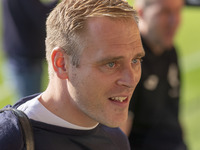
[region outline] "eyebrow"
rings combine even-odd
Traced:
[[[97,64],[103,64],[109,62],[115,61],[125,58],[122,56],[118,56],[120,57],[107,57],[102,59],[98,61],[97,60]]]
[[[98,61],[97,60],[97,64],[103,64],[108,62],[117,61],[124,58],[123,56],[113,57],[111,56],[110,58],[109,56],[107,57],[102,59]],[[140,53],[139,53],[135,56],[133,57],[136,58],[141,58],[145,56],[145,52],[144,51]]]
[[[143,52],[137,54],[136,57],[136,58],[139,57],[140,58],[145,57],[145,51],[143,49]]]

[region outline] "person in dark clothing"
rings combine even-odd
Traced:
[[[176,51],[173,47],[164,51],[162,55],[158,56],[152,53],[151,49],[150,49],[143,40],[143,45],[146,53],[146,57],[143,61],[142,68],[142,76],[140,81],[133,95],[132,100],[133,104],[131,104],[130,108],[134,114],[134,118],[132,130],[129,136],[130,141],[132,149],[139,150],[178,150],[185,150],[186,148],[183,139],[183,135],[180,123],[178,117],[179,106],[180,74]]]
[[[129,150],[130,146],[127,137],[118,127],[125,122],[128,116],[128,110],[131,97],[134,90],[141,77],[141,59],[145,54],[143,49],[137,22],[136,11],[124,1],[120,0],[62,0],[50,14],[46,23],[47,30],[46,45],[46,56],[48,65],[49,77],[49,83],[47,89],[42,93],[27,97],[15,104],[13,107],[24,112],[30,119],[33,130],[35,146],[36,150],[53,150],[57,149],[86,150]],[[0,144],[1,150],[12,149],[17,150],[25,147],[21,132],[18,125],[18,121],[9,111],[5,111],[0,114]],[[10,136],[12,132],[15,136]]]
[[[178,118],[179,112],[180,88],[180,70],[178,62],[177,52],[174,46],[173,42],[175,34],[181,19],[180,15],[183,4],[183,0],[136,0],[135,6],[140,19],[139,28],[141,33],[143,46],[146,54],[142,64],[142,74],[141,79],[134,93],[131,101],[130,110],[133,114],[132,127],[129,134],[129,138],[131,149],[136,150],[186,150],[186,146],[183,139],[182,129]]]
[[[3,49],[5,52],[7,59],[7,64],[6,68],[8,73],[6,75],[10,79],[16,90],[17,97],[21,97],[29,95],[33,93],[40,92],[42,72],[43,61],[45,57],[45,35],[46,37],[45,24],[46,18],[51,9],[58,3],[58,0],[55,0],[46,4],[43,3],[38,0],[2,0],[3,18]]]

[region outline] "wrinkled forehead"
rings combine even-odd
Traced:
[[[89,19],[87,25],[87,30],[86,30],[84,38],[85,42],[91,45],[96,45],[94,44],[95,42],[93,41],[96,41],[96,44],[99,45],[99,43],[106,43],[109,45],[119,45],[120,42],[122,46],[123,45],[131,42],[137,41],[140,36],[140,35],[137,23],[136,22],[133,18],[128,18],[116,19],[108,17],[95,17]]]
[[[136,33],[137,29],[139,33],[138,27],[138,23],[135,19],[135,18],[130,16],[128,17],[112,17],[102,16],[100,17],[94,17],[88,18],[85,27],[86,25],[86,29],[84,33],[89,33],[94,32],[91,30],[95,30],[99,29],[99,31],[98,35],[101,34],[107,34],[114,31],[111,29],[115,29],[117,25],[121,24],[120,25],[120,29],[118,25],[117,31],[118,30],[122,30],[125,25],[127,28],[127,25],[130,26],[134,27],[134,30]],[[106,32],[107,33],[102,33],[102,31]]]

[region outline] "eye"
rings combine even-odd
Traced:
[[[138,59],[133,59],[132,62],[134,64],[141,63],[143,61],[142,58],[136,58]]]
[[[116,64],[115,62],[109,62],[108,64],[107,62],[107,67],[112,68],[114,68]]]

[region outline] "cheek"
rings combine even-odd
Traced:
[[[88,99],[88,100],[93,102],[94,101],[98,99],[104,99],[109,96],[109,91],[113,89],[112,88],[111,83],[114,83],[114,79],[110,77],[108,79],[108,77],[97,70],[93,69],[88,69],[84,68],[84,70],[81,70],[77,72],[77,73],[73,75],[73,83],[76,90],[77,96],[78,96],[77,99],[84,99],[84,101]]]
[[[79,85],[77,90],[78,94],[77,98],[78,102],[83,109],[87,112],[98,112],[102,110],[102,105],[103,107],[105,102],[104,100],[106,97],[104,92],[106,87],[101,85],[105,85],[104,82],[103,84],[99,78],[97,79],[90,76],[88,76],[88,78],[81,82]]]
[[[96,96],[98,96],[102,91],[102,85],[106,85],[104,84],[104,80],[102,80],[102,78],[92,73],[88,72],[86,73],[88,74],[84,74],[80,75],[80,78],[76,80],[79,80],[79,84],[77,85],[80,92],[81,90],[82,94],[83,95],[85,96],[83,97],[87,97],[88,95],[93,98]]]
[[[74,101],[76,101],[80,99],[80,97],[83,97],[83,95],[87,90],[86,86],[87,88],[87,80],[89,80],[85,77],[84,72],[79,71],[81,72],[79,72],[76,68],[72,68],[73,70],[72,69],[69,75],[69,79],[68,88],[70,95]]]

